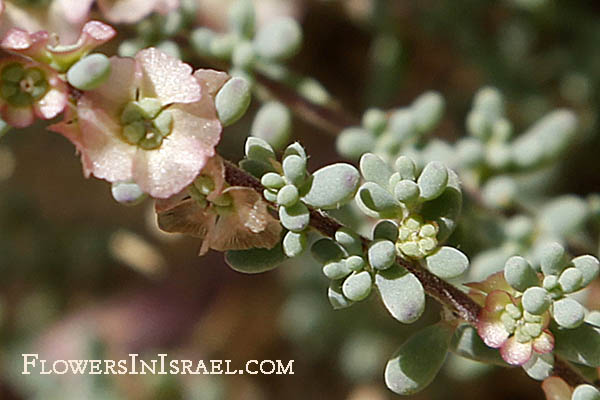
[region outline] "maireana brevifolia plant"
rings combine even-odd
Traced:
[[[303,31],[293,18],[277,18],[257,29],[252,2],[243,0],[231,5],[229,30],[220,32],[191,26],[189,3],[124,1],[96,2],[108,22],[134,22],[157,10],[154,26],[141,26],[138,41],[120,44],[118,56],[90,52],[115,36],[115,29],[99,20],[84,22],[78,40],[63,44],[53,31],[27,31],[14,16],[18,5],[0,0],[0,11],[12,22],[1,41],[0,80],[1,133],[31,125],[35,119],[59,119],[47,127],[71,140],[80,157],[84,174],[111,182],[114,200],[130,206],[152,197],[160,229],[195,236],[200,242],[200,255],[211,249],[224,252],[227,263],[238,272],[257,273],[271,270],[308,250],[322,267],[323,276],[329,281],[328,297],[333,309],[343,309],[377,294],[392,318],[407,325],[419,320],[429,295],[444,307],[439,322],[414,332],[385,364],[384,383],[395,393],[406,395],[420,391],[434,379],[449,353],[490,364],[521,367],[534,379],[542,381],[548,399],[599,399],[600,313],[585,308],[585,289],[598,278],[600,263],[594,255],[580,253],[599,226],[600,197],[584,199],[569,195],[541,202],[518,195],[523,186],[518,175],[538,171],[559,160],[577,134],[577,116],[564,108],[547,114],[521,134],[515,135],[500,92],[492,87],[481,88],[466,119],[467,136],[452,144],[427,136],[439,123],[446,105],[441,94],[427,91],[407,106],[391,110],[368,109],[359,121],[336,108],[328,92],[315,80],[293,72],[284,63],[300,49]],[[292,113],[337,136],[338,153],[355,163],[334,163],[310,172],[310,157],[300,143],[291,143]],[[262,102],[244,146],[244,158],[238,164],[222,158],[215,149],[223,134],[244,115],[253,96]],[[464,251],[480,232],[469,232],[473,219],[481,219],[495,231],[492,247],[471,261]],[[81,2],[78,12],[84,21],[93,2]],[[190,62],[206,66],[194,70]],[[64,7],[67,1],[53,0]]]

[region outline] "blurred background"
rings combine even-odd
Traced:
[[[114,202],[107,182],[84,178],[72,145],[60,136],[46,131],[41,123],[26,130],[12,132],[0,141],[0,399],[327,399],[376,400],[396,397],[384,387],[383,370],[388,356],[414,330],[391,319],[375,296],[346,310],[332,311],[326,296],[328,281],[308,255],[294,260],[273,271],[258,275],[243,275],[228,268],[219,252],[197,258],[198,240],[162,233],[157,229],[151,200],[129,209]],[[598,115],[600,104],[600,2],[592,0],[419,0],[255,0],[264,21],[271,15],[289,14],[301,22],[305,36],[302,50],[291,62],[292,69],[319,80],[350,114],[358,118],[368,106],[390,108],[408,104],[425,90],[438,90],[446,99],[446,116],[433,135],[452,142],[465,134],[464,120],[476,90],[485,85],[497,86],[506,96],[507,113],[519,133],[552,108],[564,106],[575,110],[580,119],[580,138],[553,179],[551,193],[573,192],[582,196],[600,190]],[[151,358],[162,352],[174,359],[231,360],[233,366],[243,366],[248,359],[294,360],[294,375],[214,375],[208,376],[112,375],[58,376],[22,375],[22,353],[38,353],[44,359],[121,359],[133,352]],[[541,387],[520,369],[501,369],[450,357],[439,378],[415,399],[543,399]],[[310,170],[341,159],[335,152],[335,138],[299,120],[294,120],[294,138],[302,142],[311,156]],[[245,119],[225,131],[219,152],[228,159],[239,160],[257,104],[253,104]],[[228,0],[198,0],[198,23],[217,29],[224,26]],[[433,301],[417,325],[426,325],[439,318],[439,309]],[[600,299],[598,284],[589,298]],[[110,45],[105,53],[115,54]]]

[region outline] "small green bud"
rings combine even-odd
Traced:
[[[307,174],[306,165],[306,160],[296,155],[289,155],[283,159],[283,163],[282,164],[284,175],[288,182],[294,185],[299,186],[303,183],[305,179]]]
[[[277,203],[285,207],[290,207],[297,203],[299,199],[298,189],[293,185],[287,185],[280,189],[277,195]]]
[[[306,248],[307,244],[306,235],[304,232],[297,233],[293,232],[287,232],[283,240],[283,249],[286,256],[291,258],[296,257],[303,253]]]
[[[215,105],[217,110],[218,118],[224,126],[228,126],[234,123],[244,115],[251,101],[251,91],[250,84],[245,79],[238,77],[234,77],[227,81],[219,91],[215,98]]]
[[[548,292],[543,288],[535,286],[529,288],[524,291],[522,298],[522,303],[525,310],[530,313],[536,315],[540,315],[544,313],[549,307],[551,303],[551,299]]]
[[[288,17],[281,17],[260,28],[254,39],[254,45],[257,52],[261,57],[269,60],[280,61],[289,58],[297,53],[300,48],[302,40],[302,31],[299,24],[293,19]]]
[[[262,185],[268,188],[273,189],[278,189],[282,188],[285,184],[284,178],[279,175],[279,174],[272,172],[270,172],[262,176],[261,181]]]
[[[561,327],[571,329],[576,328],[584,322],[585,314],[585,309],[580,303],[573,299],[569,298],[563,298],[553,303],[553,318]]]
[[[383,270],[388,268],[394,264],[396,256],[395,246],[393,242],[388,240],[378,240],[371,244],[368,250],[368,254],[369,264],[374,268],[379,270]]]
[[[112,195],[115,200],[120,203],[129,206],[136,205],[142,202],[147,196],[136,183],[130,182],[116,182],[112,183],[111,190]]]
[[[504,276],[508,284],[520,292],[525,292],[528,288],[539,284],[539,280],[536,273],[527,260],[519,256],[514,256],[507,260],[504,267]]]
[[[344,280],[342,287],[342,291],[345,297],[353,301],[359,301],[364,299],[370,294],[373,282],[370,273],[367,271],[363,271],[361,272],[356,272],[352,273],[349,277]]]
[[[544,277],[542,286],[545,289],[549,292],[552,292],[557,290],[555,289],[560,289],[559,286],[558,281],[558,277],[554,275],[549,275]]]
[[[532,220],[528,217],[520,215],[521,216],[516,216],[510,219],[505,227],[505,231],[508,238],[517,242],[526,242],[530,238],[534,231],[534,225]]]
[[[156,49],[157,48],[166,54],[174,58],[181,59],[182,55],[181,50],[179,46],[176,42],[169,40],[164,40],[162,41],[156,45]]]
[[[419,186],[421,198],[425,200],[432,200],[440,196],[446,188],[448,181],[448,170],[442,163],[434,161],[427,164],[418,179],[417,182]]]
[[[105,55],[98,53],[83,57],[67,70],[67,79],[70,84],[76,88],[82,90],[91,90],[96,88],[106,81],[111,72],[111,64],[109,59]]]

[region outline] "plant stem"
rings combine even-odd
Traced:
[[[444,306],[453,311],[455,315],[473,325],[478,323],[481,306],[470,297],[459,289],[433,274],[424,268],[417,262],[398,257],[395,261],[414,275],[421,283],[426,293]],[[249,187],[262,195],[264,188],[258,179],[238,167],[230,161],[225,160],[225,179],[231,185]],[[334,238],[337,230],[344,226],[333,218],[318,210],[309,207],[310,213],[310,226],[325,236]],[[569,363],[556,356],[553,372],[554,376],[560,377],[573,387],[583,384],[588,383]],[[369,243],[368,238],[360,237],[365,245]],[[273,208],[278,206],[273,203],[269,203]]]

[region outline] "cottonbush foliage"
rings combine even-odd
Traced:
[[[32,32],[10,30],[1,46],[15,57],[0,61],[0,133],[30,125],[35,118],[50,119],[62,113],[64,120],[48,128],[66,136],[80,151],[84,173],[109,181],[114,200],[130,206],[154,196],[160,226],[165,230],[189,234],[202,240],[202,253],[211,248],[225,252],[225,260],[236,272],[261,273],[275,269],[291,258],[302,257],[307,248],[329,282],[327,295],[334,310],[345,309],[375,294],[394,320],[411,325],[424,314],[427,293],[443,304],[442,320],[413,333],[386,362],[384,382],[396,394],[409,395],[424,389],[435,377],[449,353],[488,364],[521,366],[532,379],[545,380],[555,373],[559,357],[572,362],[577,373],[600,366],[600,331],[598,313],[586,310],[585,291],[599,276],[600,261],[590,253],[600,225],[600,197],[567,195],[552,199],[544,196],[544,184],[528,188],[529,182],[560,163],[579,133],[576,113],[562,108],[549,112],[518,135],[506,111],[502,92],[490,86],[476,92],[464,125],[467,135],[451,144],[432,137],[443,119],[446,106],[442,94],[428,90],[406,106],[389,110],[367,108],[358,124],[339,127],[335,144],[340,155],[356,163],[339,162],[311,171],[309,155],[300,143],[292,142],[293,114],[311,118],[296,108],[298,103],[322,114],[333,112],[330,95],[316,80],[296,74],[284,64],[301,50],[303,34],[300,24],[290,17],[280,17],[258,26],[252,1],[238,0],[230,8],[226,32],[192,26],[193,7],[184,1],[179,9],[138,22],[138,37],[120,44],[118,58],[89,52],[116,34],[110,26],[94,21],[84,25],[78,44],[65,49],[48,44],[47,34],[30,35],[27,46],[16,40]],[[215,149],[223,128],[234,124],[245,115],[253,98],[262,102],[253,120],[239,168],[221,159]],[[230,68],[227,74],[211,70],[195,70],[180,60],[184,54]],[[570,382],[573,400],[599,399],[600,395],[596,386]],[[346,214],[353,223],[341,225],[332,216]],[[189,41],[171,40],[188,32]],[[276,85],[283,85],[286,95],[277,95]]]

